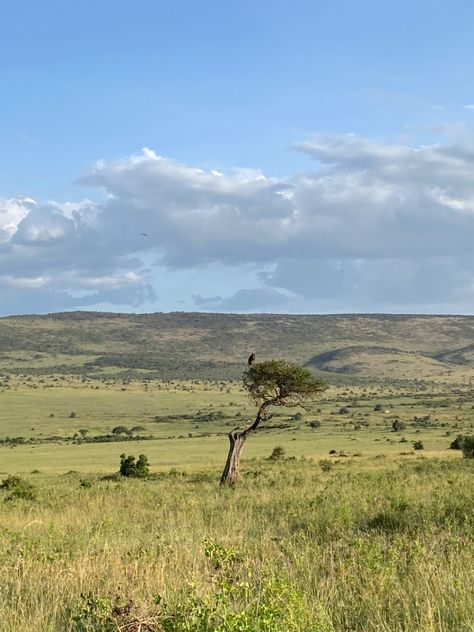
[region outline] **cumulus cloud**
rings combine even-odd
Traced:
[[[20,198],[0,201],[0,244],[8,240],[16,230],[19,223],[23,218],[27,216],[30,210],[36,205],[35,201],[29,198]]]
[[[105,203],[80,202],[37,204],[27,198],[0,203],[0,297],[14,288],[31,296],[46,292],[68,297],[64,307],[83,305],[82,301],[145,303],[154,302],[157,270],[194,270],[203,280],[203,288],[193,292],[197,308],[227,310],[291,310],[291,305],[325,306],[343,304],[356,310],[373,309],[401,311],[412,305],[458,305],[474,309],[474,259],[471,253],[474,234],[474,141],[468,133],[457,134],[423,146],[385,142],[349,134],[318,134],[294,146],[309,157],[308,170],[282,178],[267,177],[259,170],[237,169],[229,173],[202,169],[160,156],[150,149],[124,159],[100,163],[79,182],[106,193]],[[232,288],[228,298],[201,296],[212,291],[212,280],[205,271],[208,264],[233,267],[251,264],[263,285],[259,288]]]

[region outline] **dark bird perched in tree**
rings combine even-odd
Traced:
[[[256,356],[254,352],[252,352],[248,359],[248,365],[251,366],[255,360],[256,358]]]

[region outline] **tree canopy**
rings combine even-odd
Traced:
[[[301,406],[306,407],[327,388],[326,384],[307,369],[299,366],[289,361],[280,359],[255,363],[246,370],[243,375],[243,385],[258,405],[268,401],[270,405],[281,406]]]

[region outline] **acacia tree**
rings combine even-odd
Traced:
[[[286,360],[271,360],[252,364],[243,374],[243,383],[258,408],[255,420],[242,430],[236,429],[228,434],[230,445],[226,463],[221,478],[220,484],[234,485],[239,477],[240,460],[244,444],[249,435],[257,430],[261,423],[269,420],[274,415],[268,411],[272,407],[291,407],[300,406],[304,408],[310,407],[316,397],[326,389],[326,384],[321,380],[317,378],[308,370]]]

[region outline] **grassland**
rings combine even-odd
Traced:
[[[31,486],[23,490],[0,489],[0,630],[7,632],[59,631],[270,632],[466,632],[474,630],[474,463],[448,447],[457,435],[474,434],[474,385],[468,345],[472,344],[471,319],[454,318],[410,320],[415,330],[409,337],[410,318],[343,317],[332,325],[320,319],[317,337],[310,316],[305,331],[297,331],[298,319],[274,316],[265,327],[257,316],[198,322],[203,335],[183,334],[183,321],[158,328],[144,361],[138,361],[150,322],[127,334],[128,317],[99,317],[91,329],[91,314],[0,320],[0,479],[18,475]],[[277,335],[282,338],[276,354],[290,357],[293,344],[296,358],[326,376],[332,384],[312,411],[283,409],[245,445],[242,482],[234,491],[217,487],[227,452],[227,432],[251,419],[255,408],[234,376],[253,341],[235,342],[253,328],[266,356]],[[122,453],[148,456],[152,474],[147,480],[128,480],[115,476]],[[176,368],[188,349],[185,371],[197,371],[191,380],[180,379]],[[164,358],[155,367],[146,367],[157,339]],[[122,335],[132,360],[128,367],[118,345]],[[119,354],[124,366],[94,363]],[[284,447],[284,457],[275,461],[268,458],[276,446]],[[173,361],[172,350],[178,338],[183,341]],[[229,342],[232,321],[238,330]]]
[[[472,433],[474,421],[474,394],[469,384],[424,386],[422,391],[382,385],[329,388],[313,411],[286,410],[246,444],[243,482],[235,491],[219,490],[217,484],[227,447],[226,432],[252,417],[253,406],[237,382],[94,379],[72,375],[22,376],[14,374],[3,380],[0,395],[2,437],[0,452],[2,478],[18,474],[34,485],[36,498],[11,498],[9,490],[0,492],[4,499],[1,515],[0,631],[66,630],[287,631],[465,631],[474,629],[474,572],[472,568],[474,513],[472,463],[448,447],[455,435]],[[111,479],[122,453],[148,455],[153,475],[147,481]],[[274,446],[284,446],[286,456],[276,463],[268,459]],[[129,435],[111,435],[115,426],[141,429]],[[97,444],[93,438],[110,435],[122,440]],[[400,433],[392,430],[395,419],[406,424]],[[413,442],[421,441],[425,449],[414,451]]]
[[[33,479],[38,491],[37,499],[5,501],[0,517],[1,539],[0,629],[5,631],[72,630],[281,631],[464,631],[473,630],[474,610],[473,590],[474,513],[472,464],[462,459],[443,460],[414,458],[406,460],[334,460],[331,466],[304,461],[275,463],[259,460],[247,466],[245,479],[236,490],[218,490],[213,468],[198,473],[168,472],[147,481],[105,481],[89,476],[87,488],[79,475],[55,476],[38,475]]]

